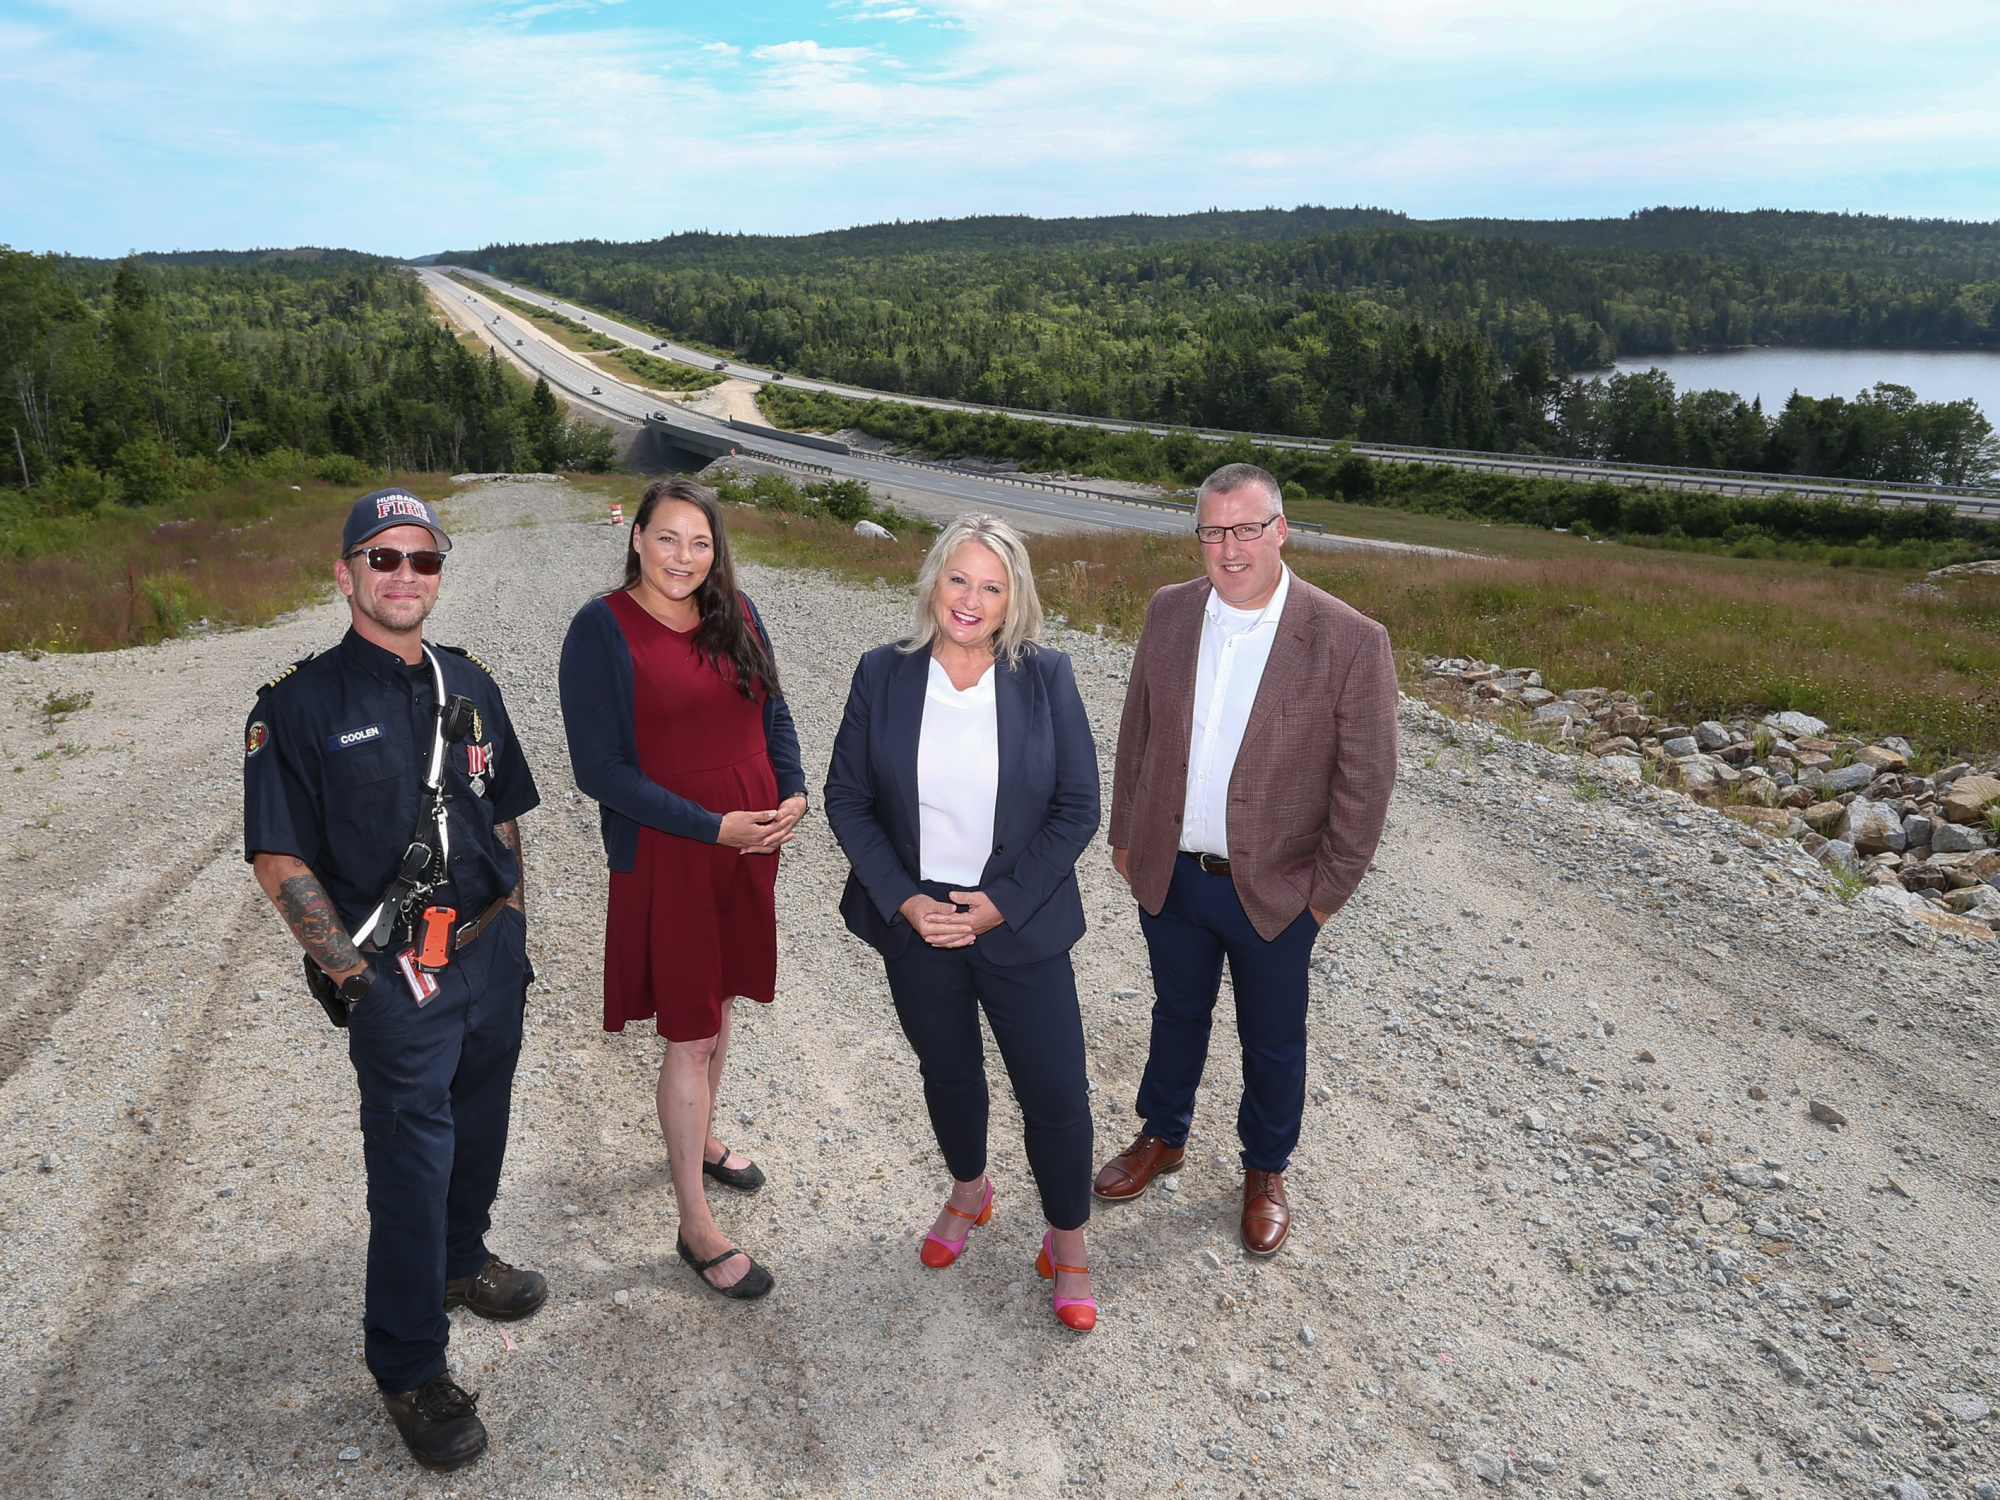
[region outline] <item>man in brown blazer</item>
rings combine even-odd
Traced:
[[[1135,1105],[1144,1127],[1131,1146],[1102,1167],[1093,1187],[1098,1198],[1116,1202],[1141,1196],[1157,1175],[1181,1170],[1225,958],[1232,971],[1244,1083],[1237,1122],[1245,1174],[1241,1241],[1253,1255],[1274,1255],[1290,1230],[1282,1177],[1299,1136],[1305,1091],[1308,960],[1320,927],[1355,891],[1379,841],[1396,773],[1398,689],[1387,633],[1381,625],[1290,573],[1280,555],[1288,535],[1277,481],[1255,464],[1230,464],[1209,475],[1197,497],[1196,524],[1207,577],[1159,590],[1149,604],[1122,714],[1109,828],[1113,862],[1141,905],[1155,989],[1149,1056]]]

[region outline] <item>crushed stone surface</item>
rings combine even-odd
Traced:
[[[450,503],[458,541],[432,635],[475,651],[497,672],[546,799],[524,822],[535,967],[494,1249],[552,1278],[548,1307],[507,1330],[455,1313],[451,1360],[494,1435],[475,1468],[433,1477],[410,1463],[359,1357],[366,1209],[353,1080],[337,1037],[298,984],[296,950],[240,860],[239,735],[256,685],[345,626],[331,603],[256,629],[91,657],[0,658],[0,1471],[6,1496],[1271,1495],[1991,1496],[1996,1327],[1995,959],[1866,894],[1849,904],[1813,861],[1669,792],[1579,778],[1576,759],[1405,703],[1400,784],[1376,868],[1317,944],[1305,1134],[1288,1183],[1297,1227],[1278,1258],[1252,1263],[1237,1248],[1236,1060],[1226,995],[1185,1172],[1133,1205],[1097,1205],[1088,1232],[1102,1321],[1086,1338],[1057,1327],[1032,1263],[1042,1229],[997,1054],[992,1157],[999,1209],[955,1268],[928,1272],[916,1250],[946,1184],[876,956],[844,932],[834,907],[846,868],[817,807],[780,872],[781,994],[772,1008],[742,1006],[717,1131],[770,1174],[762,1193],[713,1195],[720,1222],[776,1274],[775,1295],[744,1307],[707,1293],[675,1259],[673,1195],[651,1105],[659,1039],[600,1030],[603,863],[594,807],[572,789],[557,709],[555,655],[573,610],[616,578],[621,535],[560,486],[488,484]],[[903,629],[906,594],[750,567],[817,786],[856,659]],[[1079,869],[1091,928],[1076,952],[1101,1159],[1125,1144],[1146,1043],[1150,984],[1134,910],[1099,845]],[[1107,780],[1130,648],[1064,632],[1098,737]],[[46,723],[41,704],[88,690],[90,706]]]

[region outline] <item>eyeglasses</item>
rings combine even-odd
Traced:
[[[346,555],[343,561],[365,556],[369,569],[381,573],[394,573],[406,559],[413,573],[422,576],[437,576],[441,571],[445,560],[442,553],[435,551],[406,551],[384,546],[359,549]]]
[[[1196,526],[1195,534],[1200,542],[1206,545],[1218,545],[1222,543],[1226,534],[1233,533],[1239,541],[1248,542],[1256,540],[1268,527],[1282,517],[1273,516],[1259,522],[1242,523],[1232,526]]]

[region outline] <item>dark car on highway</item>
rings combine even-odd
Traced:
[[[712,368],[716,371],[721,371],[726,369],[726,362],[719,361],[714,363]]]

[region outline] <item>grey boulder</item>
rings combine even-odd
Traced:
[[[1954,823],[1940,819],[1933,822],[1931,845],[1934,853],[1961,853],[1978,851],[1987,847],[1988,841],[1984,831],[1974,826]]]
[[[1796,711],[1785,711],[1769,715],[1762,721],[1765,725],[1775,729],[1792,739],[1821,737],[1828,727],[1825,722],[1806,714]]]
[[[1901,818],[1896,809],[1886,804],[1857,797],[1845,810],[1835,833],[1836,838],[1852,844],[1858,854],[1865,857],[1886,852],[1901,852],[1908,843]]]

